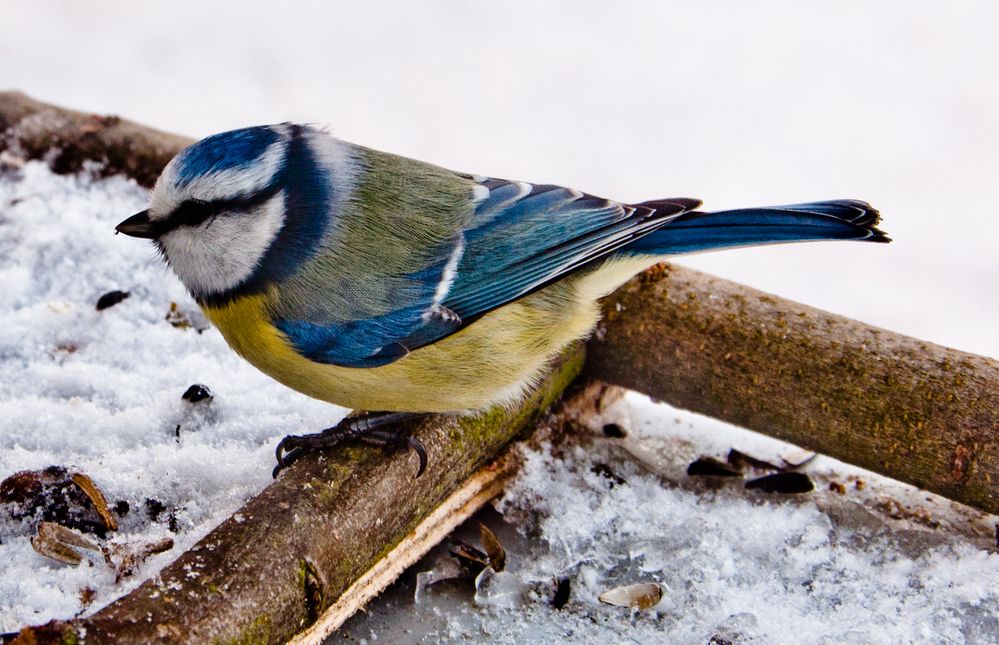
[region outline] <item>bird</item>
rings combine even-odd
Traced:
[[[244,128],[209,136],[182,150],[167,163],[151,191],[148,208],[118,223],[116,232],[150,240],[228,344],[238,354],[272,378],[311,397],[366,413],[316,433],[286,436],[277,446],[277,472],[309,451],[356,439],[379,445],[408,445],[420,455],[419,473],[426,467],[426,451],[418,440],[400,435],[399,423],[431,413],[472,413],[519,400],[564,346],[588,335],[599,321],[598,301],[635,275],[673,255],[755,245],[826,240],[891,241],[878,227],[880,212],[862,200],[840,199],[767,207],[702,212],[700,199],[674,197],[627,204],[560,186],[465,173],[343,141],[320,126],[284,123]]]

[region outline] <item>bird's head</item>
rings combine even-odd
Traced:
[[[183,150],[166,165],[151,194],[150,207],[120,223],[115,230],[126,235],[154,240],[175,272],[195,297],[208,298],[232,290],[249,280],[285,225],[289,157],[292,142],[301,129],[297,126],[283,124],[247,128],[214,135],[202,140]]]

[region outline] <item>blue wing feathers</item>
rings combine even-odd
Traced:
[[[286,335],[297,352],[313,361],[350,367],[375,367],[394,362],[408,353],[408,348],[395,340],[400,329],[411,329],[422,314],[415,308],[406,308],[378,317],[350,322],[318,324],[306,321],[277,320],[274,325]]]
[[[511,186],[521,192],[523,185],[492,180],[490,196],[497,194],[505,207],[499,212],[489,198],[480,204],[465,235],[468,246],[457,273],[457,278],[444,303],[466,320],[488,312],[625,245],[700,202],[684,199],[629,206],[552,185],[537,186],[516,202],[510,203]]]
[[[453,268],[453,279],[441,303],[436,300],[451,254],[442,255],[436,262],[407,276],[422,304],[362,320],[324,324],[283,320],[275,322],[299,352],[312,360],[351,367],[376,367],[402,358],[410,350],[426,345],[457,331],[472,320],[625,245],[700,202],[680,200],[628,206],[554,185],[536,185],[491,179],[480,182],[490,193],[476,206],[464,229],[458,233],[450,249],[461,248],[460,258]]]

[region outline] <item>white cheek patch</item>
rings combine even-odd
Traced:
[[[285,160],[287,145],[285,141],[281,140],[269,146],[258,158],[247,164],[209,173],[197,177],[178,188],[177,170],[178,158],[172,159],[164,170],[151,195],[150,214],[153,219],[166,217],[186,199],[192,198],[204,201],[225,200],[240,196],[246,196],[260,191],[270,185],[275,175],[281,168]]]
[[[252,211],[244,213],[224,213],[194,228],[182,226],[162,236],[160,240],[171,267],[188,289],[197,296],[218,294],[237,286],[252,274],[285,223],[285,193],[282,191]]]

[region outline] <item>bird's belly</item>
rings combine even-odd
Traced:
[[[391,364],[373,368],[350,368],[314,362],[298,354],[267,316],[267,295],[243,297],[221,307],[205,307],[205,313],[225,337],[231,347],[259,369],[284,384],[310,396],[349,408],[376,411],[451,412],[483,409],[495,403],[516,400],[544,368],[550,359],[569,343],[588,334],[598,319],[597,304],[581,281],[573,278],[560,282],[489,313],[457,333],[420,349]]]

